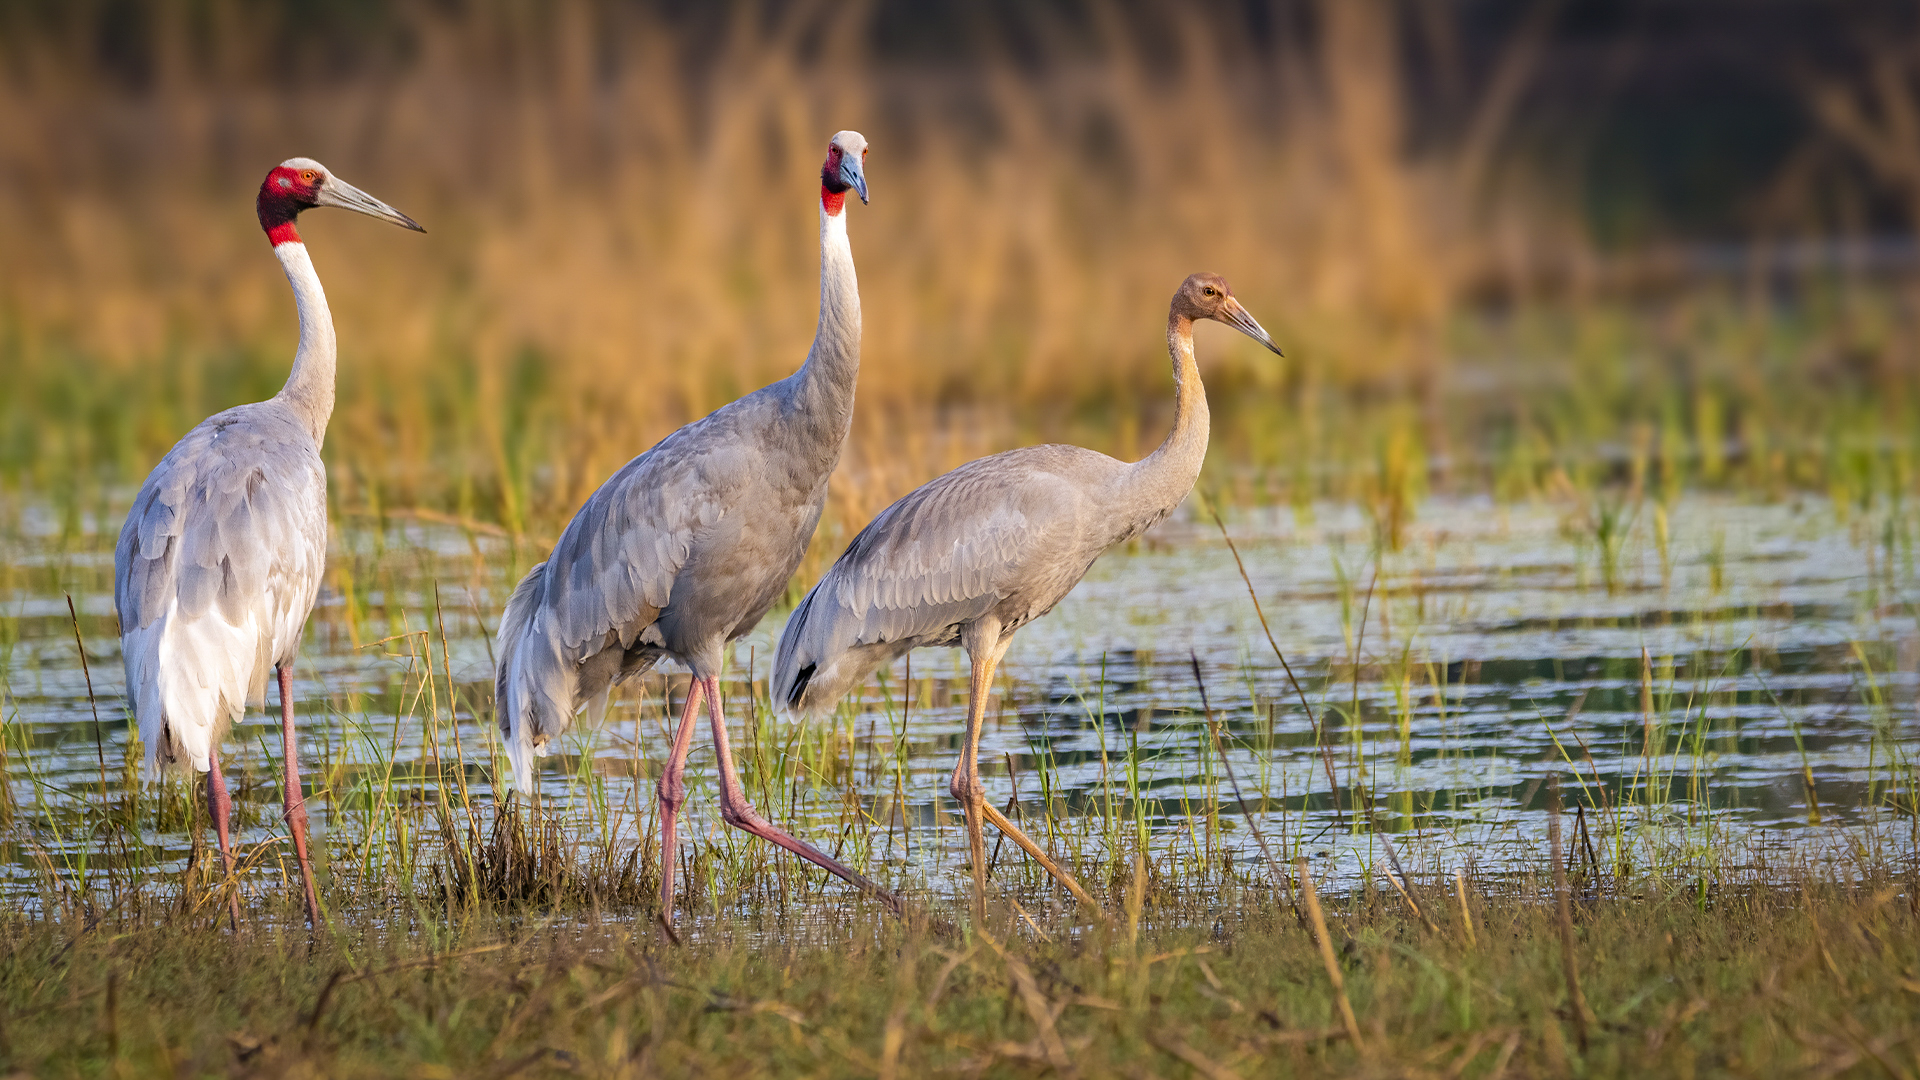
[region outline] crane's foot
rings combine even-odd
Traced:
[[[1029,837],[989,803],[982,799],[980,806],[987,819],[1018,844],[1058,881],[1082,904],[1104,921],[1108,918],[1103,908],[1080,884],[1075,878],[1050,857]]]
[[[743,798],[722,788],[722,817],[728,824],[748,832],[810,861],[847,881],[887,906],[896,917],[905,916],[906,908],[900,897],[823,852],[785,832],[765,819]]]
[[[905,915],[905,905],[898,896],[831,857],[780,829],[758,813],[746,797],[733,762],[721,702],[721,695],[717,677],[709,675],[699,680],[709,701],[713,740],[721,780],[720,805],[722,818],[730,825],[742,829],[806,859],[847,881],[886,905],[896,917]]]

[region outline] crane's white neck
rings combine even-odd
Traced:
[[[273,250],[282,265],[294,293],[299,319],[299,343],[291,373],[275,400],[287,405],[308,425],[317,444],[323,443],[326,426],[334,405],[337,344],[326,297],[304,242],[290,241],[277,244]]]
[[[806,413],[832,426],[825,434],[843,441],[849,428],[859,365],[862,320],[857,278],[847,232],[843,195],[830,207],[824,193],[819,215],[821,260],[819,319],[815,338],[806,361],[796,376],[796,401]]]
[[[1203,466],[1210,434],[1210,411],[1193,350],[1192,319],[1178,314],[1169,314],[1167,340],[1176,391],[1174,425],[1161,445],[1152,453],[1127,470],[1125,484],[1136,493],[1137,500],[1157,515],[1172,510],[1191,490]]]

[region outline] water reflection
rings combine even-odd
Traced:
[[[1231,525],[1273,638],[1300,679],[1296,687],[1276,659],[1233,558],[1210,525],[1175,518],[1132,550],[1110,554],[1053,614],[1021,632],[1007,657],[980,755],[990,798],[1062,844],[1095,857],[1143,834],[1167,857],[1255,859],[1242,800],[1276,850],[1309,856],[1348,878],[1371,864],[1380,830],[1399,835],[1403,858],[1439,868],[1472,859],[1488,870],[1537,849],[1545,834],[1546,776],[1556,772],[1617,865],[1645,866],[1690,850],[1764,866],[1852,846],[1914,851],[1917,638],[1908,521],[1896,512],[1845,522],[1823,501],[1760,505],[1694,497],[1673,508],[1663,543],[1645,526],[1609,552],[1553,507],[1435,500],[1424,507],[1403,551],[1375,555],[1366,518],[1348,507],[1246,512]],[[528,552],[445,525],[399,520],[341,530],[296,680],[317,830],[373,860],[365,825],[398,803],[495,798],[488,631]],[[966,662],[958,651],[921,653],[889,670],[835,718],[801,727],[766,712],[763,678],[781,616],[738,645],[728,696],[752,796],[771,814],[833,849],[836,840],[893,883],[951,893],[965,888],[964,842],[946,786],[965,718]],[[111,859],[68,812],[121,788],[129,730],[112,616],[110,531],[63,538],[50,515],[25,507],[6,541],[0,669],[4,673],[9,827],[18,839],[0,887],[19,894],[52,862]],[[685,695],[685,677],[668,671],[622,689],[603,729],[572,734],[542,770],[543,796],[624,843],[648,828],[668,718]],[[227,744],[244,845],[270,838],[278,799],[269,717],[254,712]],[[689,837],[720,842],[709,753],[695,750]],[[142,835],[162,869],[188,856],[184,814],[165,820],[156,799]],[[1226,742],[1221,761],[1201,710],[1200,679]],[[79,610],[90,670],[80,667],[65,593]]]

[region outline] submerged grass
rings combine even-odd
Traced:
[[[355,913],[309,942],[293,903],[254,911],[238,936],[216,925],[219,913],[129,904],[93,915],[0,913],[0,1064],[31,1075],[451,1076],[916,1075],[1242,1076],[1913,1075],[1920,1069],[1920,896],[1911,866],[1900,875],[1721,887],[1702,903],[1690,888],[1574,898],[1565,939],[1553,898],[1524,881],[1421,883],[1474,922],[1433,929],[1395,897],[1375,892],[1327,899],[1327,956],[1351,1000],[1354,1028],[1344,1027],[1318,944],[1271,888],[1254,885],[1234,898],[1180,896],[1148,885],[1138,932],[990,916],[1009,939],[920,937],[868,905],[831,905],[794,918],[709,922],[685,948],[663,945],[647,921],[613,910],[550,911],[498,904],[452,913],[426,905]],[[1588,1013],[1575,1020],[1562,956],[1575,958]]]

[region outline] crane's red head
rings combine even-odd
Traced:
[[[858,131],[842,130],[831,138],[821,176],[821,202],[823,210],[830,216],[838,215],[843,210],[846,194],[850,190],[854,191],[865,205],[868,200],[868,191],[864,171],[864,162],[867,151],[867,142]]]
[[[318,206],[333,206],[367,214],[415,231],[426,231],[406,215],[352,186],[332,176],[320,163],[308,158],[291,158],[270,171],[263,182],[256,201],[256,210],[261,226],[274,246],[301,241],[294,220],[302,210]]]

